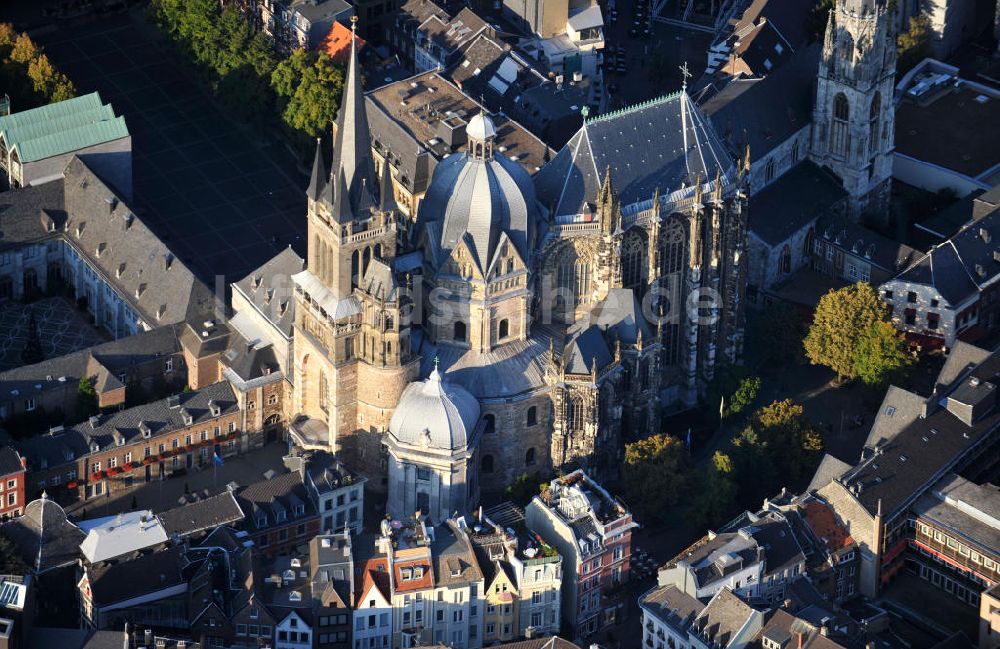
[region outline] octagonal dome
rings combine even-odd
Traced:
[[[441,450],[463,450],[468,444],[479,421],[480,407],[475,397],[463,387],[445,381],[436,367],[426,381],[410,383],[404,391],[389,424],[389,432],[397,443],[414,447]]]

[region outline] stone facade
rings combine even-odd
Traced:
[[[896,48],[890,17],[882,6],[857,0],[841,0],[830,14],[819,71],[813,118],[811,156],[817,164],[830,168],[840,179],[851,197],[851,211],[855,220],[867,212],[883,223],[888,221],[889,187],[891,181],[895,118],[893,102],[896,56]]]

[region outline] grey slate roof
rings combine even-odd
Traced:
[[[188,562],[179,546],[164,550],[143,555],[135,559],[118,562],[101,564],[91,569],[91,589],[95,606],[104,606],[120,602],[184,583],[183,569]]]
[[[433,566],[434,588],[460,585],[483,580],[483,575],[471,544],[464,533],[455,529],[450,522],[436,527],[434,541],[431,546],[431,551]]]
[[[949,387],[953,387],[955,382],[988,358],[991,352],[969,343],[958,340],[951,349],[935,381],[936,387],[939,393]]]
[[[905,282],[929,285],[935,287],[940,295],[952,306],[958,306],[978,292],[980,288],[994,281],[1000,273],[1000,265],[994,256],[1000,236],[1000,211],[995,211],[979,220],[969,224],[947,241],[933,249],[899,275],[896,279]]]
[[[393,441],[415,447],[423,447],[451,451],[464,449],[473,442],[480,415],[479,403],[473,395],[461,385],[451,384],[436,368],[425,381],[411,383],[404,389],[390,421],[389,428]]]
[[[592,325],[571,339],[564,352],[566,372],[573,374],[590,374],[595,364],[598,369],[605,367],[611,363],[613,358],[600,328],[596,325]]]
[[[463,152],[451,154],[436,166],[430,185],[419,209],[419,222],[437,221],[441,223],[441,236],[438,243],[443,261],[463,238],[478,262],[480,272],[486,274],[494,260],[494,254],[505,234],[525,261],[529,259],[529,231],[537,219],[534,188],[529,175],[522,167],[499,153],[490,160],[476,160]]]
[[[284,511],[288,522],[315,515],[316,510],[301,476],[298,472],[288,472],[248,485],[238,492],[237,500],[243,510],[249,525],[255,529],[264,529],[277,525],[276,513]],[[262,512],[268,516],[266,526],[257,527],[256,512]],[[297,504],[304,505],[304,513],[297,517],[294,512]]]
[[[358,215],[363,209],[377,204],[379,188],[370,146],[371,138],[367,118],[365,101],[354,39],[352,38],[351,52],[348,61],[341,104],[336,119],[336,132],[330,180],[326,191],[332,190],[333,215],[335,219],[348,218],[349,214]]]
[[[91,444],[97,444],[102,451],[116,446],[115,436],[120,436],[126,445],[143,437],[139,427],[144,422],[154,436],[186,427],[182,411],[189,413],[194,424],[214,419],[209,408],[210,400],[220,408],[220,417],[236,411],[238,406],[233,389],[228,382],[220,381],[200,390],[179,394],[179,407],[171,408],[164,399],[98,417],[93,425],[88,421],[68,427],[61,431],[35,437],[19,442],[17,446],[23,456],[27,458],[31,467],[54,467],[73,460],[89,453]]]
[[[612,168],[613,182],[623,207],[652,198],[657,188],[668,191],[692,185],[699,175],[703,183],[712,180],[719,168],[727,179],[733,175],[733,162],[713,128],[687,94],[681,92],[589,120],[534,178],[538,199],[545,207],[553,209],[555,217],[582,213],[584,204],[594,204],[607,168]]]
[[[244,518],[244,514],[236,501],[232,492],[228,490],[220,494],[162,512],[158,516],[168,536],[176,534],[182,537],[213,528],[238,522]]]
[[[808,160],[800,163],[773,183],[752,196],[749,201],[748,210],[750,231],[768,244],[776,245],[785,241],[795,233],[833,208],[848,195],[839,182],[830,174]]]
[[[9,446],[5,446],[0,449],[0,477],[7,476],[25,470],[21,463],[21,458],[15,449]]]
[[[681,634],[685,634],[692,624],[694,620],[706,606],[697,599],[680,590],[673,584],[666,586],[658,587],[644,594],[640,599],[640,604],[644,609]]]
[[[891,440],[903,429],[921,416],[925,402],[925,398],[912,392],[890,385],[880,406],[865,444],[866,447],[873,448],[881,442],[886,442]]]
[[[646,342],[653,341],[654,329],[642,313],[642,307],[632,289],[615,288],[610,290],[605,298],[596,304],[571,327],[571,332],[577,330],[582,331],[591,326],[597,326],[612,339],[617,339],[626,344],[636,344],[640,333]]]
[[[752,162],[760,159],[799,130],[810,124],[814,99],[814,88],[821,52],[821,44],[817,43],[800,50],[788,61],[761,80],[737,80],[731,82],[719,92],[701,103],[701,107],[732,152],[736,152],[744,143],[749,144]]]
[[[825,452],[820,463],[815,472],[813,477],[805,492],[811,492],[823,487],[850,470],[851,465]]]
[[[825,216],[821,216],[816,225],[816,235],[855,255],[862,256],[872,264],[890,274],[894,274],[907,267],[922,254],[905,244],[892,240],[847,219],[840,215],[830,214]]]
[[[715,595],[697,617],[695,624],[701,633],[724,648],[748,621],[754,610],[731,591],[728,587],[724,587]]]
[[[35,390],[35,385],[41,384],[43,390],[64,385],[58,378],[67,377],[65,382],[75,386],[80,378],[87,375],[94,361],[115,376],[126,371],[130,367],[162,357],[166,358],[180,350],[178,335],[181,325],[167,325],[65,355],[48,359],[36,364],[23,366],[0,373],[0,402],[14,389],[25,395],[28,390]]]
[[[59,239],[66,241],[96,270],[100,272],[136,313],[151,326],[174,323],[212,312],[214,300],[211,292],[123,202],[121,198],[75,155],[66,167],[63,180],[7,192],[0,199],[0,249],[17,248],[29,243]]]
[[[551,333],[536,327],[532,337],[525,341],[515,341],[501,346],[487,353],[482,353],[448,345],[436,345],[424,339],[421,344],[416,338],[412,344],[422,356],[420,376],[429,376],[433,369],[434,359],[439,359],[441,369],[449,379],[462,386],[481,400],[500,399],[532,391],[545,384],[544,374]]]
[[[38,574],[75,563],[79,555],[79,547],[85,536],[84,532],[68,520],[65,511],[56,503],[44,496],[26,505],[23,516],[11,520],[0,526],[0,533],[8,537],[18,549],[25,563]]]
[[[970,450],[996,431],[1000,424],[1000,410],[994,408],[969,426],[949,411],[942,408],[933,411],[924,418],[918,418],[894,437],[893,442],[882,454],[871,457],[855,466],[842,480],[846,489],[854,489],[859,482],[863,488],[854,496],[869,513],[874,515],[881,501],[882,512],[886,521],[918,497],[947,472]],[[971,373],[982,382],[1000,383],[1000,355],[995,353]]]

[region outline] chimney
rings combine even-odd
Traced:
[[[153,634],[152,629],[148,628],[144,630],[144,646],[151,649],[153,642]]]
[[[797,645],[797,649],[802,649],[804,644],[805,634],[801,631],[796,631],[795,633]]]
[[[173,260],[173,254],[168,252],[164,256],[164,270],[170,270]]]

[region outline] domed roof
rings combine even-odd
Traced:
[[[476,256],[481,272],[485,273],[491,262],[502,234],[506,234],[525,261],[529,255],[529,229],[534,227],[537,217],[534,186],[527,171],[517,163],[502,155],[495,157],[489,152],[481,157],[465,152],[456,152],[445,158],[435,168],[430,185],[420,205],[419,220],[424,223],[440,221],[440,240],[435,242],[441,249],[443,259],[468,235],[471,251]]]
[[[471,118],[466,127],[466,134],[469,139],[483,141],[496,136],[496,132],[495,127],[491,119],[482,111],[481,111]]]
[[[468,443],[479,420],[480,406],[475,397],[461,386],[445,382],[436,367],[426,381],[410,383],[404,391],[389,424],[389,431],[398,443],[416,447],[444,450],[462,450]]]

